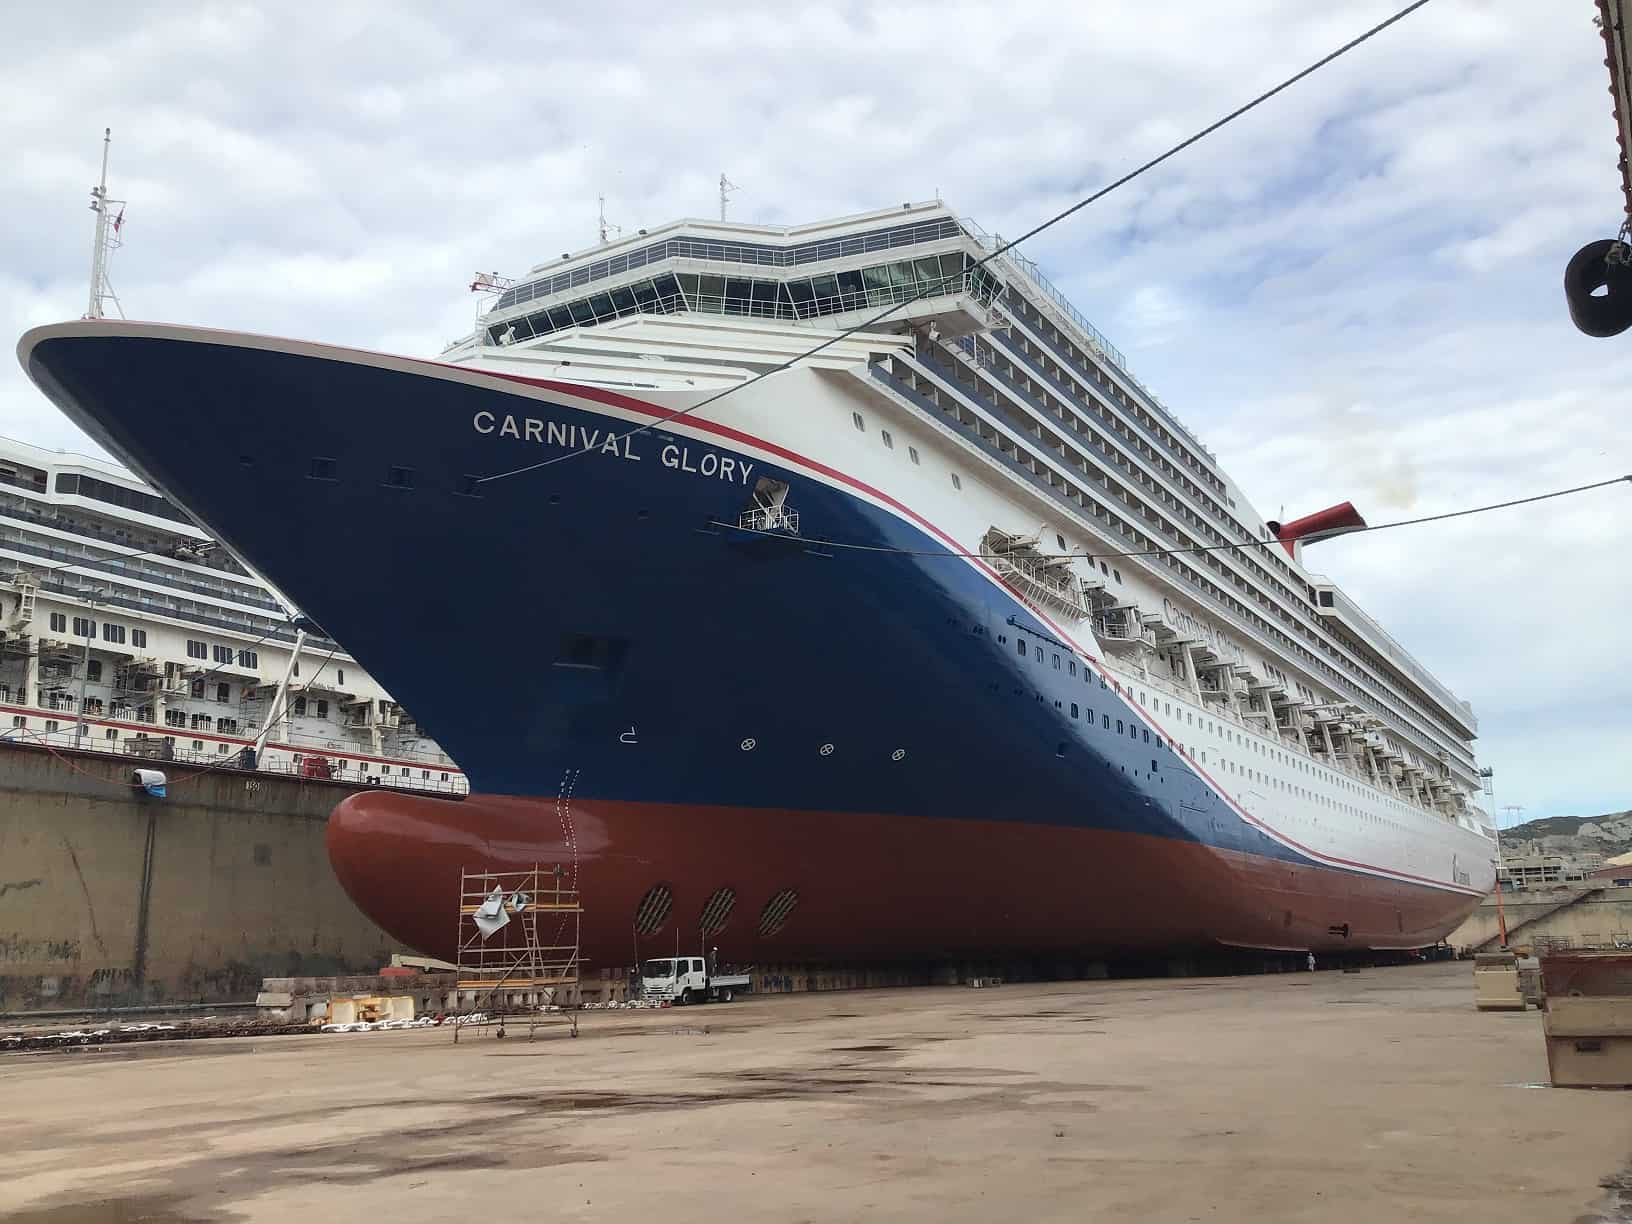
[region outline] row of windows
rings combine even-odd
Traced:
[[[1281,765],[1291,767],[1358,794],[1367,794],[1393,806],[1403,813],[1429,815],[1423,807],[1391,798],[1379,785],[1366,788],[1316,763],[1300,760],[1287,751],[1275,749],[1225,725],[1181,707],[1176,711],[1172,703],[1150,696],[1146,691],[1136,690],[1130,685],[1125,691],[1127,696],[1157,714],[1196,728],[1253,751]],[[1031,655],[1037,664],[1045,663],[1045,649],[1017,635],[1015,640],[1016,652],[1021,658]],[[1057,652],[1051,652],[1053,670],[1064,670],[1073,677],[1077,671],[1076,659]],[[1185,745],[1185,751],[1204,765],[1208,763],[1207,750]],[[1102,675],[1099,680],[1100,689],[1114,687],[1119,693],[1124,691],[1120,681],[1109,686]],[[1086,665],[1081,668],[1085,682],[1092,684],[1096,676]],[[1078,705],[1070,703],[1071,718],[1078,718]],[[1111,729],[1111,718],[1102,715],[1104,729]],[[1123,720],[1116,720],[1116,732],[1123,733]],[[1007,635],[998,635],[999,644],[1007,644]],[[1094,712],[1089,708],[1086,720],[1093,722]],[[1298,789],[1291,783],[1280,783],[1285,788]],[[1137,736],[1138,728],[1130,727],[1130,734]],[[1158,734],[1155,742],[1162,744],[1162,736]]]
[[[0,525],[0,542],[5,548],[68,566],[75,566],[124,577],[148,579],[169,588],[216,596],[274,611],[278,606],[265,592],[245,583],[209,580],[193,571],[154,563],[151,559],[103,551],[88,544],[43,538],[34,532]],[[22,499],[0,497],[0,516],[20,519],[56,530],[97,538],[99,543],[111,534],[115,543],[159,553],[176,547],[173,541],[119,527],[108,530],[93,521],[88,527],[58,508],[45,515]],[[230,575],[236,572],[217,561],[215,551],[194,560]]]
[[[188,657],[202,660],[211,659],[219,665],[231,665],[236,661],[238,666],[249,669],[259,669],[258,652],[247,649],[235,649],[229,645],[213,644],[190,638],[186,643],[186,650]]]
[[[954,220],[944,218],[890,227],[840,238],[824,239],[792,246],[697,239],[682,237],[665,240],[572,270],[538,278],[512,288],[500,295],[493,309],[500,310],[672,258],[678,258],[772,266],[789,266],[960,237],[963,232]]]
[[[115,644],[124,644],[127,640],[127,626],[112,622],[102,622],[101,635],[103,640]],[[75,638],[90,639],[96,637],[98,625],[93,619],[75,616],[72,620],[72,631]],[[49,615],[49,627],[52,632],[67,632],[70,626],[66,614],[54,612]],[[146,647],[148,635],[144,629],[128,629],[128,639],[130,644],[137,647]]]
[[[633,314],[667,314],[688,311],[737,316],[803,320],[884,306],[917,298],[967,292],[985,305],[1002,289],[1000,283],[965,253],[949,253],[787,280],[690,273],[664,274],[488,325],[488,338],[497,345],[518,343],[572,327],[591,326]]]
[[[191,519],[181,510],[164,498],[84,475],[60,473],[55,478],[55,492],[73,494],[170,520],[191,523]]]

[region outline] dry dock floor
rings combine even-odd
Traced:
[[[583,1035],[453,1041],[446,1030],[206,1041],[0,1058],[0,1220],[60,1224],[204,1221],[743,1220],[1553,1221],[1598,1220],[1610,1180],[1632,1160],[1632,1094],[1548,1089],[1538,1013],[1477,1014],[1467,963],[1283,976],[936,988],[785,996],[688,1009],[584,1014]]]

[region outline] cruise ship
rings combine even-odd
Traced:
[[[189,766],[239,768],[445,793],[463,793],[467,782],[453,761],[349,654],[317,632],[306,634],[269,587],[201,529],[176,505],[117,464],[0,438],[0,744],[118,753]]]
[[[1493,885],[1494,830],[1478,803],[1473,712],[1306,558],[1314,541],[1363,523],[1346,504],[1287,525],[1265,522],[1207,449],[1036,267],[937,200],[795,227],[684,220],[543,263],[514,283],[482,277],[491,295],[474,331],[433,360],[181,326],[90,320],[36,328],[20,340],[20,361],[54,403],[354,651],[466,769],[473,793],[461,800],[364,790],[337,806],[328,833],[332,866],[354,900],[390,933],[433,956],[452,954],[460,870],[554,867],[581,888],[586,962],[631,965],[650,950],[706,945],[741,963],[1133,952],[1218,947],[1323,951],[1418,948],[1445,937]]]

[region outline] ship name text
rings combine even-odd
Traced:
[[[483,409],[474,414],[472,425],[476,433],[509,438],[572,450],[597,453],[635,462],[645,459],[635,446],[636,438],[629,433],[619,434],[611,430],[597,430],[575,424],[509,415],[501,416]],[[689,445],[667,442],[658,451],[658,460],[663,466],[690,474],[748,484],[754,464],[705,448],[695,449]]]

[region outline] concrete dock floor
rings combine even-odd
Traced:
[[[531,1219],[826,1221],[838,1220],[1581,1221],[1606,1210],[1602,1187],[1632,1160],[1632,1095],[1547,1089],[1539,1013],[1477,1014],[1466,963],[1285,976],[938,988],[787,996],[657,1012],[585,1013],[582,1035],[452,1041],[447,1030],[191,1042],[0,1058],[0,1220],[61,1224],[104,1222]]]

